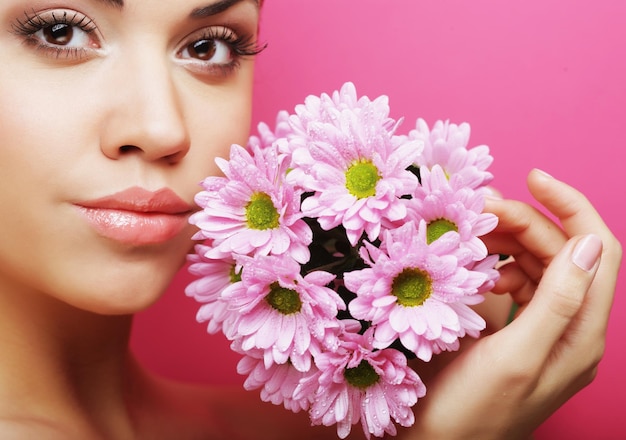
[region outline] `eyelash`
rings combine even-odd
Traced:
[[[65,47],[42,43],[35,35],[38,31],[57,25],[64,25],[77,28],[89,35],[95,31],[96,27],[92,20],[86,16],[77,12],[63,11],[55,11],[44,14],[33,12],[31,13],[24,12],[25,19],[17,19],[12,26],[14,33],[24,38],[25,43],[55,58],[60,58],[63,56],[68,59],[72,59],[81,60],[87,53],[87,49],[79,47]]]
[[[226,76],[238,67],[242,58],[256,56],[266,48],[266,44],[260,44],[254,39],[252,35],[239,35],[229,28],[220,26],[207,29],[193,35],[176,53],[179,54],[196,42],[204,40],[223,42],[231,52],[232,59],[227,63],[223,64],[218,63],[205,65],[200,61],[189,60],[184,63],[190,66],[192,71],[200,73],[218,74],[222,76]],[[192,68],[193,64],[200,64]]]
[[[49,57],[57,59],[62,58],[75,61],[79,61],[90,55],[90,48],[73,46],[69,47],[51,44],[43,42],[36,34],[42,30],[57,25],[64,25],[79,29],[89,36],[98,30],[93,21],[86,16],[75,11],[60,10],[46,13],[28,12],[24,13],[25,18],[16,20],[12,26],[14,34],[22,37],[25,43],[42,52]],[[191,34],[187,37],[186,41],[176,53],[178,55],[187,50],[195,43],[205,40],[225,44],[230,52],[230,60],[226,63],[207,63],[197,59],[181,60],[194,73],[213,75],[226,76],[239,67],[241,59],[255,56],[265,49],[266,44],[258,44],[253,35],[247,34],[240,35],[228,27],[220,26],[214,26]],[[96,43],[92,49],[99,48],[97,39]]]

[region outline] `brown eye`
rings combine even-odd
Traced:
[[[51,26],[42,29],[43,35],[46,41],[47,42],[54,45],[67,45],[72,40],[74,33],[73,26],[63,23],[58,23]]]
[[[189,39],[187,44],[182,47],[178,54],[181,58],[200,63],[204,65],[225,65],[233,61],[233,44],[224,38],[220,37],[214,37],[211,35],[198,35],[198,37]]]
[[[211,39],[203,39],[194,42],[187,47],[187,51],[189,56],[197,59],[206,61],[212,59],[215,55],[217,51],[217,46],[215,40]]]
[[[102,48],[100,35],[94,22],[87,16],[77,11],[66,9],[55,9],[42,12],[33,11],[31,15],[27,13],[25,18],[16,20],[12,25],[12,31],[21,38],[33,50],[55,60],[71,60],[78,61],[91,58],[99,55]]]

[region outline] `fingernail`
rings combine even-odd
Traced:
[[[551,178],[553,178],[553,176],[546,172],[538,168],[535,168],[534,170],[539,173],[546,177]]]
[[[490,187],[484,187],[484,197],[489,199],[496,200],[502,200],[503,198],[500,192]]]
[[[503,200],[503,198],[496,194],[492,194],[486,193],[484,195],[484,199],[486,200],[490,200],[499,201]]]
[[[580,240],[573,251],[572,258],[573,263],[585,271],[590,271],[595,265],[600,257],[602,250],[602,241],[597,235],[590,234]]]

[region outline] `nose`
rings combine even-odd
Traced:
[[[109,83],[113,85],[104,98],[109,104],[105,111],[105,119],[101,127],[100,143],[102,152],[111,159],[118,160],[128,156],[138,156],[147,161],[157,161],[173,164],[178,162],[187,154],[190,144],[189,133],[185,117],[182,97],[173,76],[173,67],[166,57],[145,52],[130,58],[134,62],[125,62],[115,68]]]

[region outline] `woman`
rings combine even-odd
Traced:
[[[256,0],[5,0],[0,7],[0,154],[0,226],[4,231],[0,247],[0,348],[0,438],[153,439],[292,438],[295,428],[301,438],[336,438],[335,429],[309,428],[306,418],[260,402],[255,393],[197,388],[163,381],[141,368],[127,348],[132,315],[156,301],[190,250],[193,229],[187,222],[201,178],[217,172],[210,157],[224,155],[231,143],[245,143],[250,122],[254,54],[262,48],[257,41],[260,7]],[[535,171],[529,177],[529,187],[538,200],[564,222],[564,231],[528,205],[513,201],[491,199],[487,208],[501,217],[501,225],[489,242],[492,251],[516,255],[518,264],[505,271],[496,291],[511,292],[524,311],[511,325],[468,347],[429,382],[429,397],[419,406],[416,425],[400,436],[427,438],[502,438],[523,437],[591,380],[599,358],[621,253],[620,246],[586,199],[573,188]],[[504,314],[493,319],[494,331],[503,326]],[[454,422],[441,425],[442,415],[453,416]]]
[[[209,417],[198,417],[201,427],[189,420],[195,416],[169,395],[164,401],[153,394],[171,392],[147,384],[126,353],[131,314],[154,303],[188,253],[193,230],[187,223],[198,181],[215,170],[206,156],[221,153],[232,141],[245,142],[249,121],[253,63],[248,56],[257,51],[258,5],[253,1],[198,2],[194,1],[86,1],[50,2],[11,0],[0,5],[2,74],[1,130],[2,134],[2,226],[5,230],[0,253],[3,329],[0,389],[1,437],[82,438],[159,438],[151,430],[194,438],[206,438],[212,423]]]

